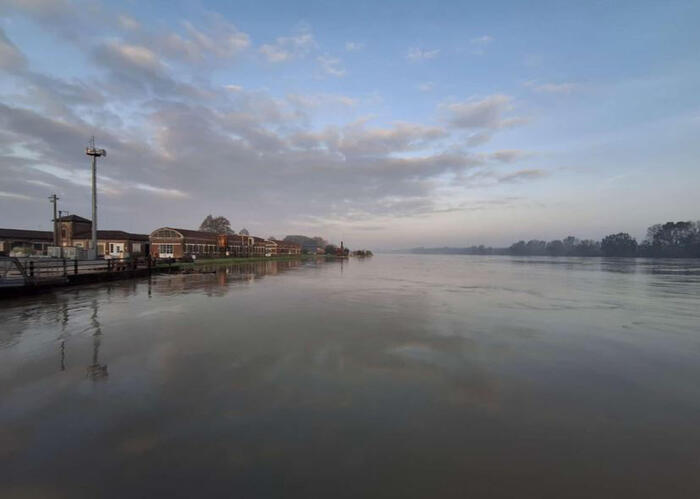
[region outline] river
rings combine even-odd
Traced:
[[[362,260],[315,262],[275,262],[215,267],[202,274],[155,275],[149,278],[61,289],[47,294],[0,301],[0,497],[399,497],[700,497],[700,262],[687,260],[398,255],[380,255]]]

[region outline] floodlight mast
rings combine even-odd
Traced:
[[[93,136],[88,147],[86,149],[86,155],[91,156],[92,158],[92,219],[91,242],[92,258],[96,259],[98,255],[97,246],[97,203],[96,180],[96,163],[97,157],[106,157],[106,150],[96,148],[95,145],[94,136]]]
[[[49,200],[53,205],[53,245],[56,246],[58,245],[58,229],[57,206],[57,201],[61,198],[58,198],[56,194],[52,194],[49,198]]]

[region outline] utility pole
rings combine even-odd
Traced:
[[[97,259],[97,203],[96,180],[96,161],[97,157],[106,157],[106,149],[99,149],[95,148],[94,135],[91,139],[90,144],[86,149],[86,155],[92,156],[92,220],[91,243],[91,248],[92,252],[90,257],[93,259]]]
[[[53,194],[48,198],[53,205],[53,245],[56,246],[58,245],[58,229],[57,206],[57,201],[61,198],[58,198],[56,194]]]

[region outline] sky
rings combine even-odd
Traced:
[[[161,226],[196,228],[207,214],[227,216],[236,231],[244,227],[264,237],[292,234],[320,235],[353,248],[387,249],[420,246],[507,245],[518,239],[596,238],[622,230],[642,239],[648,226],[666,221],[700,219],[700,29],[700,2],[552,2],[200,1],[0,0],[0,227],[51,230],[49,194],[59,195],[59,209],[90,218],[90,161],[83,151],[92,135],[108,155],[98,163],[99,228],[148,233]]]

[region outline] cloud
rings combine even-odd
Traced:
[[[440,108],[451,127],[462,129],[476,129],[481,128],[494,130],[518,125],[524,122],[523,118],[505,116],[513,109],[513,97],[501,94],[495,94],[482,98],[472,98],[465,101],[449,102],[441,104]]]
[[[23,69],[28,65],[25,57],[22,53],[5,34],[0,26],[0,69],[14,71]]]
[[[488,35],[482,35],[482,36],[470,39],[470,44],[472,47],[472,53],[476,55],[483,55],[485,52],[485,47],[493,42],[494,38]]]
[[[32,200],[33,198],[29,196],[22,194],[17,193],[0,191],[0,198],[15,200]]]
[[[71,8],[70,2],[67,0],[8,0],[8,4],[16,8],[29,12],[47,15],[56,15],[66,11]]]
[[[97,35],[107,27],[115,25],[118,21],[118,17],[115,13],[107,12],[103,5],[97,0],[90,0],[77,2],[68,0],[4,0],[0,5],[4,15],[6,9],[9,14],[17,13],[31,19],[42,26],[44,30],[58,35],[62,38],[78,44],[86,43],[92,36]]]
[[[0,176],[0,192],[40,200],[51,192],[57,192],[72,213],[89,213],[90,168],[83,148],[92,134],[110,155],[97,165],[103,218],[110,226],[142,231],[169,224],[196,227],[201,220],[203,203],[243,225],[257,219],[265,234],[291,230],[305,223],[320,223],[319,212],[328,220],[357,220],[367,227],[388,225],[393,217],[428,215],[458,209],[440,197],[447,179],[460,178],[460,190],[483,184],[485,177],[495,186],[502,163],[516,162],[527,154],[512,149],[474,154],[468,147],[515,123],[513,98],[500,95],[445,102],[438,109],[443,121],[393,121],[390,114],[357,119],[357,114],[379,99],[376,95],[347,95],[326,91],[297,90],[284,95],[243,87],[233,75],[230,80],[211,79],[209,71],[251,49],[250,37],[220,17],[210,15],[201,23],[185,22],[170,30],[141,21],[139,28],[114,15],[104,34],[87,31],[73,47],[95,63],[89,76],[68,78],[26,69],[20,49],[2,36],[15,84],[12,95],[0,93],[0,157],[5,175]],[[305,58],[327,74],[339,77],[345,71],[339,59],[321,51],[308,27],[263,45],[254,53],[273,63]],[[68,15],[55,18],[61,32],[77,31],[78,22]],[[503,176],[503,181],[524,181],[537,176],[520,172]],[[0,196],[0,212],[10,213],[13,199]],[[417,50],[417,61],[437,56],[438,50]],[[13,223],[32,224],[34,219],[21,212]],[[32,14],[48,27],[50,23],[38,10]],[[332,120],[317,120],[331,114]]]
[[[130,16],[124,14],[120,14],[117,19],[120,27],[125,30],[131,31],[135,30],[140,29],[141,26],[139,22]]]
[[[533,153],[526,151],[512,149],[510,150],[502,150],[494,152],[489,154],[489,158],[498,162],[503,163],[510,163],[533,156]]]
[[[144,184],[133,184],[134,188],[148,192],[160,196],[164,198],[172,199],[176,199],[189,198],[189,195],[186,193],[177,189],[171,189]]]
[[[412,48],[408,50],[405,58],[411,62],[416,62],[424,60],[433,59],[437,57],[440,52],[440,49],[427,50],[419,48]]]
[[[133,45],[117,42],[111,42],[104,46],[102,54],[107,57],[113,59],[119,59],[121,63],[153,71],[159,71],[163,68],[161,62],[153,51],[143,46]]]
[[[361,42],[357,42],[349,41],[345,43],[345,50],[348,52],[356,52],[361,50],[365,48],[365,44]]]
[[[418,90],[422,92],[428,92],[432,91],[434,87],[434,83],[432,82],[425,82],[417,85]]]
[[[539,169],[528,169],[514,172],[500,177],[498,181],[501,183],[512,183],[521,182],[527,180],[532,180],[541,178],[546,176],[546,171]]]
[[[558,94],[570,94],[578,88],[577,84],[569,82],[557,83],[550,83],[538,84],[532,81],[530,81],[525,83],[525,86],[532,88],[535,92]]]
[[[278,37],[273,44],[264,44],[259,48],[259,52],[271,63],[279,63],[305,57],[313,49],[317,48],[317,44],[311,32],[306,28],[300,28],[297,33],[286,37]]]
[[[323,93],[311,94],[303,94],[291,93],[286,96],[288,102],[297,107],[306,110],[312,110],[327,106],[333,106],[354,107],[359,103],[359,99],[343,95]]]
[[[316,57],[318,62],[319,62],[324,73],[331,76],[340,77],[345,75],[346,71],[341,65],[341,59],[325,55]]]
[[[204,29],[198,28],[188,21],[183,22],[184,32],[183,34],[173,32],[160,38],[156,41],[166,54],[172,57],[178,57],[193,61],[201,61],[209,57],[228,59],[238,55],[249,47],[251,43],[249,35],[239,30],[232,24],[224,20],[221,16],[211,15],[208,26]]]
[[[493,134],[489,131],[481,131],[469,135],[466,139],[466,144],[469,146],[474,147],[485,144],[491,140]]]
[[[494,40],[492,36],[486,35],[482,35],[482,36],[474,38],[470,40],[470,43],[476,45],[487,45],[491,43]]]
[[[366,128],[364,120],[340,128],[334,127],[329,127],[318,133],[308,132],[295,134],[291,139],[294,146],[310,149],[320,149],[334,153],[340,153],[342,158],[354,157],[381,156],[396,153],[419,150],[447,136],[447,131],[440,127],[434,127],[404,122],[399,122],[390,127],[382,128]],[[387,164],[394,164],[394,157]]]

